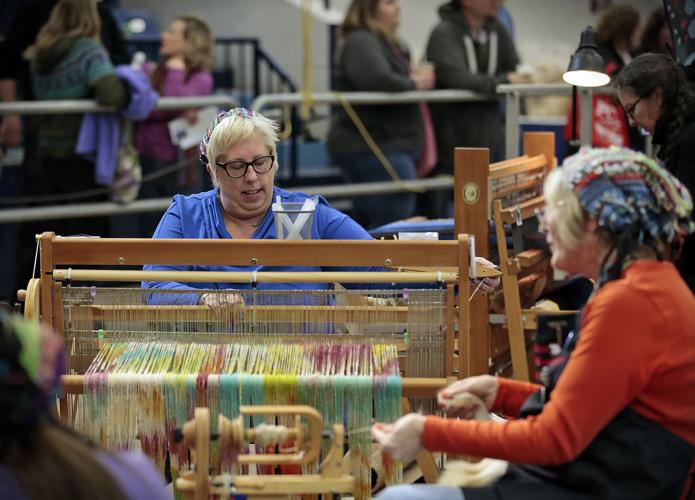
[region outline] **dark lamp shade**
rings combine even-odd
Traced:
[[[563,80],[571,85],[583,87],[594,87],[606,85],[610,82],[610,78],[605,72],[605,63],[603,58],[597,49],[595,33],[591,27],[587,27],[582,33],[579,47],[571,57],[567,72],[563,73]]]

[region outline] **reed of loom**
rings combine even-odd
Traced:
[[[342,424],[334,424],[332,429],[330,450],[320,467],[320,474],[290,475],[272,475],[238,476],[208,475],[211,460],[210,447],[212,439],[218,440],[221,453],[231,449],[237,453],[244,449],[245,443],[253,443],[260,439],[256,430],[244,428],[242,415],[294,416],[293,427],[281,429],[277,434],[283,437],[276,440],[278,444],[284,439],[292,439],[297,450],[294,454],[238,454],[237,461],[244,464],[287,464],[302,465],[317,461],[320,455],[323,426],[322,416],[313,408],[308,406],[267,405],[263,406],[241,406],[239,418],[231,420],[219,414],[216,435],[210,435],[210,412],[208,408],[196,408],[194,419],[183,425],[182,432],[184,444],[195,452],[195,469],[176,481],[176,488],[185,494],[185,499],[206,500],[211,496],[228,497],[232,491],[254,497],[285,496],[295,494],[322,494],[353,493],[356,479],[342,472],[344,430]],[[267,437],[263,442],[269,442]]]
[[[27,298],[39,297],[38,303],[27,304],[27,311],[40,311],[41,320],[48,322],[61,333],[64,324],[62,299],[63,287],[73,281],[131,281],[138,280],[179,281],[216,281],[247,282],[251,279],[286,282],[294,280],[310,282],[397,282],[410,283],[438,281],[449,286],[450,292],[453,284],[458,284],[460,292],[454,299],[453,292],[448,294],[447,316],[450,322],[444,347],[445,378],[405,378],[402,385],[404,396],[432,396],[447,383],[447,377],[460,377],[470,374],[470,343],[467,326],[469,295],[468,280],[471,273],[468,239],[464,234],[456,241],[422,242],[363,241],[309,241],[293,242],[268,240],[260,241],[149,240],[69,238],[56,237],[48,232],[39,238],[41,254],[41,279],[28,287]],[[385,266],[393,268],[414,269],[418,271],[378,273],[168,273],[118,270],[123,265],[140,266],[146,263],[171,264],[189,264],[193,262],[200,265],[335,266]],[[150,314],[167,315],[196,314],[209,309],[198,306],[130,306],[126,307],[128,316],[141,319]],[[68,375],[63,378],[66,394],[78,394],[84,389],[84,381],[80,375]],[[332,307],[330,319],[349,320],[354,311]],[[250,309],[254,315],[270,315],[278,313],[260,305]],[[73,269],[77,266],[111,266],[117,269]],[[93,315],[108,314],[107,307],[93,307]],[[494,275],[489,270],[475,269],[479,276]],[[454,318],[458,324],[457,336],[454,340]],[[66,404],[62,402],[61,412],[67,413]],[[430,481],[435,471],[430,467],[429,476]],[[454,355],[457,343],[459,355]],[[425,269],[439,269],[433,273]]]
[[[534,330],[536,325],[536,311],[521,308],[519,297],[519,274],[545,278],[549,271],[549,256],[547,251],[522,252],[515,256],[508,255],[503,224],[520,225],[522,220],[533,217],[536,209],[542,208],[544,201],[542,190],[545,177],[556,166],[554,133],[548,132],[526,132],[523,137],[523,155],[491,164],[489,150],[485,148],[455,148],[455,188],[454,205],[456,234],[465,233],[475,237],[477,255],[488,258],[491,254],[489,246],[490,227],[489,221],[496,220],[498,253],[502,275],[507,339],[493,337],[490,321],[490,298],[486,295],[474,296],[470,304],[471,374],[486,373],[495,370],[495,366],[488,366],[488,361],[498,358],[501,352],[509,351],[505,358],[511,357],[513,377],[522,380],[529,380],[528,360],[524,330]],[[516,231],[512,231],[515,248],[522,246]],[[495,203],[499,206],[496,212],[493,207]]]
[[[64,238],[46,232],[39,237],[41,275],[38,282],[29,283],[26,297],[38,297],[38,305],[27,303],[27,310],[39,311],[40,319],[62,333],[63,327],[61,288],[72,281],[138,281],[148,279],[167,281],[249,281],[251,273],[172,273],[119,270],[120,266],[141,266],[148,263],[179,265],[195,263],[200,265],[277,266],[378,266],[419,270],[410,272],[366,273],[271,273],[268,279],[275,281],[336,282],[430,283],[439,281],[451,285],[458,285],[459,292],[453,301],[451,313],[459,326],[454,340],[454,328],[449,329],[445,350],[446,376],[462,377],[474,373],[472,367],[482,362],[471,357],[473,339],[469,338],[468,313],[470,292],[468,283],[471,272],[468,235],[460,235],[456,241],[353,241],[325,240],[317,241],[237,240],[176,240]],[[423,394],[445,385],[445,380],[423,381],[406,379],[403,386],[407,394]],[[66,377],[65,389],[69,393],[80,391],[79,378]],[[496,272],[478,268],[473,273],[493,276]],[[116,269],[83,269],[87,266],[109,266]],[[459,356],[454,353],[454,344],[458,345]],[[255,279],[266,279],[259,272]],[[420,269],[446,270],[424,272]],[[83,267],[74,270],[71,266]]]

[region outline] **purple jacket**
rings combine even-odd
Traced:
[[[155,500],[171,500],[172,496],[167,489],[164,481],[163,474],[158,471],[146,456],[138,453],[124,451],[114,455],[96,450],[97,458],[101,463],[111,474],[116,481],[125,497],[129,500],[138,500],[142,499]],[[27,496],[11,470],[0,464],[0,500],[26,500]]]
[[[145,120],[138,122],[135,126],[134,144],[140,154],[166,162],[174,162],[178,160],[178,148],[172,144],[168,127],[168,123],[182,114],[184,110],[154,110]],[[167,70],[160,88],[161,95],[169,97],[182,97],[210,95],[213,89],[213,79],[210,71],[200,71],[193,73],[186,78],[185,71],[181,69],[171,69]],[[149,70],[151,65],[146,65],[144,69]]]
[[[76,144],[75,151],[95,162],[95,182],[100,185],[108,186],[112,185],[116,168],[119,147],[121,143],[120,115],[131,120],[141,120],[148,116],[157,102],[159,95],[152,89],[148,76],[141,71],[133,69],[128,66],[123,65],[115,67],[115,73],[127,83],[130,91],[130,103],[118,113],[86,113],[83,119]]]

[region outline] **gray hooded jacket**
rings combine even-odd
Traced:
[[[335,71],[335,90],[342,92],[397,92],[415,90],[415,85],[409,74],[408,52],[402,46],[398,51],[381,36],[366,29],[359,29],[351,32],[346,36],[339,54]],[[423,138],[423,124],[419,104],[392,104],[380,105],[353,106],[356,112],[372,137],[384,152],[407,152],[417,156],[421,149]],[[327,141],[328,149],[333,154],[370,152],[369,148],[352,121],[338,105],[334,111],[333,118]]]
[[[519,60],[513,41],[506,28],[493,17],[484,24],[486,39],[483,44],[472,37],[467,21],[460,9],[450,1],[439,8],[440,21],[430,35],[427,47],[427,57],[435,66],[437,89],[462,89],[489,95],[490,101],[479,102],[434,104],[430,106],[436,135],[440,167],[439,172],[451,173],[453,162],[453,151],[455,147],[486,147],[496,150],[501,147],[502,125],[499,101],[494,91],[498,84],[507,82],[506,74],[515,70]]]

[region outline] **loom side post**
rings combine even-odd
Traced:
[[[454,235],[467,234],[475,236],[477,256],[489,258],[489,227],[491,194],[489,190],[488,179],[490,168],[490,154],[488,148],[454,148],[454,175],[455,179],[454,204]],[[488,321],[489,301],[486,294],[477,293],[468,305],[469,311],[467,318],[468,324],[464,323],[469,330],[468,359],[464,361],[467,369],[459,373],[459,377],[488,373],[489,345],[489,325]],[[463,287],[459,282],[459,298]],[[464,269],[462,262],[460,269]]]
[[[39,236],[40,260],[40,285],[39,292],[40,298],[39,302],[40,310],[40,319],[49,325],[62,335],[62,325],[55,324],[53,314],[53,300],[52,296],[53,286],[52,288],[53,280],[52,273],[54,266],[52,244],[56,234],[49,232],[44,232]]]
[[[206,500],[209,498],[210,486],[208,472],[209,474],[210,424],[210,416],[208,408],[195,408],[194,419],[188,422],[183,425],[183,441],[185,445],[193,449],[195,453],[195,460],[196,466],[195,471],[176,480],[176,487],[185,494],[187,498],[191,498],[191,490],[195,500]]]
[[[333,424],[333,439],[330,450],[320,467],[320,473],[323,478],[340,478],[343,474],[342,470],[343,468],[342,461],[344,457],[344,428],[342,424]]]
[[[459,378],[464,378],[473,374],[472,350],[472,344],[470,322],[470,301],[469,274],[468,272],[470,259],[469,242],[469,236],[466,234],[458,234],[459,252],[459,273],[458,314],[458,338],[459,360]]]
[[[455,314],[456,316],[454,285],[447,285],[445,298],[446,302],[445,312],[446,316],[445,323],[446,327],[445,336],[445,377],[455,376],[458,368],[458,363],[454,366],[454,361],[456,357],[455,334]]]

